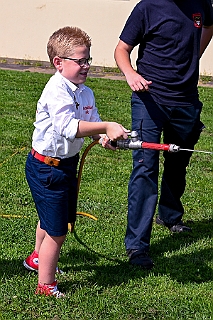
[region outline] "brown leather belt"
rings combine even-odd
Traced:
[[[32,148],[31,153],[35,159],[36,159],[50,166],[59,166],[60,160],[61,159],[57,159],[52,157],[46,156],[40,154],[36,151],[33,149]]]

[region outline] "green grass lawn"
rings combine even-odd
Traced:
[[[213,225],[213,155],[194,153],[188,168],[186,192],[182,198],[185,210],[185,220],[194,231],[190,234],[172,235],[165,229],[154,223],[151,241],[151,255],[155,263],[155,268],[148,272],[129,265],[125,252],[124,240],[127,212],[127,187],[132,164],[130,151],[121,151],[112,152],[95,145],[89,152],[85,161],[79,195],[78,210],[96,216],[98,221],[78,215],[74,234],[69,233],[61,251],[59,266],[65,273],[58,277],[60,290],[66,293],[66,299],[55,299],[51,297],[38,296],[34,294],[37,283],[37,274],[31,273],[25,270],[22,263],[25,258],[34,248],[37,215],[25,178],[24,168],[27,155],[30,149],[37,101],[50,75],[34,73],[0,70],[0,236],[0,319],[7,320],[15,319],[98,320],[194,319],[198,320],[213,319],[213,297],[212,293],[213,277],[212,235]],[[130,108],[130,90],[125,81],[100,79],[88,79],[86,84],[94,90],[99,111],[103,120],[111,120],[120,122],[127,128],[131,129]],[[199,87],[200,97],[204,104],[202,118],[206,127],[195,149],[213,151],[213,89]],[[86,139],[84,149],[91,141]],[[161,171],[163,161],[161,153]]]

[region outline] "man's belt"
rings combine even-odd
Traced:
[[[40,154],[36,151],[33,148],[31,151],[32,156],[36,159],[50,166],[59,166],[60,160],[61,159],[52,158],[54,157],[45,156]]]

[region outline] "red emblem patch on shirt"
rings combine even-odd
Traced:
[[[89,115],[89,110],[92,110],[93,108],[93,106],[84,106],[83,109],[87,115],[88,113]]]
[[[197,13],[193,14],[193,16],[194,26],[197,28],[201,28],[202,26],[202,20],[201,13]]]

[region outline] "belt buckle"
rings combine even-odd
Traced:
[[[44,160],[44,163],[50,166],[58,166],[60,162],[60,160],[58,159],[47,156],[46,156]]]

